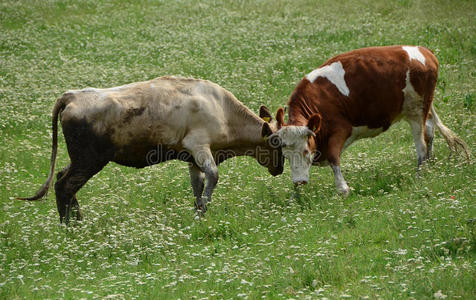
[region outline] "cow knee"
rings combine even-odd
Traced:
[[[213,191],[217,184],[218,180],[218,169],[214,162],[213,161],[208,164],[207,162],[202,168],[206,176],[206,183],[205,192],[201,200],[205,203],[210,202]]]
[[[208,172],[206,172],[206,178],[208,187],[209,186],[213,189],[216,185],[218,182],[219,177],[218,170],[216,166],[215,166],[208,169]]]
[[[62,196],[64,193],[65,189],[65,185],[63,180],[57,180],[54,185],[55,191],[55,193],[58,199],[58,196]],[[58,172],[57,176],[61,175]]]
[[[67,173],[71,166],[71,164],[70,164],[64,168],[56,174],[56,178],[58,182],[66,173]]]
[[[56,175],[56,179],[59,180],[63,177],[64,173],[64,171],[59,171]]]

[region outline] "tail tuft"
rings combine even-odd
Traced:
[[[455,151],[456,152],[460,152],[464,155],[469,165],[470,161],[470,151],[468,145],[459,137],[452,131],[442,123],[435,111],[433,105],[431,107],[431,113],[434,119],[434,122],[438,130],[442,135],[445,139],[449,147],[451,152]]]

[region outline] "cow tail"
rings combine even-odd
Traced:
[[[57,146],[58,140],[57,136],[58,128],[58,117],[60,113],[64,108],[66,104],[67,99],[66,94],[59,98],[56,102],[52,112],[52,149],[50,163],[50,169],[48,177],[46,181],[39,189],[35,195],[31,197],[16,197],[20,200],[34,201],[40,199],[46,195],[50,186],[53,176],[55,168],[57,151]]]
[[[469,148],[465,142],[452,131],[442,123],[435,111],[435,110],[432,104],[431,108],[431,112],[435,125],[446,141],[450,149],[450,151],[454,151],[458,152],[460,150],[462,151],[468,163],[470,163],[470,152]]]

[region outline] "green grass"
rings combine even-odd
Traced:
[[[343,154],[342,171],[353,192],[347,199],[336,195],[331,168],[312,168],[312,182],[301,189],[300,198],[294,194],[288,164],[283,175],[273,178],[251,158],[235,158],[220,165],[220,180],[206,217],[198,221],[193,218],[193,199],[186,164],[171,162],[140,170],[110,164],[77,194],[85,219],[68,227],[60,226],[53,191],[46,201],[31,203],[13,200],[15,196],[30,196],[45,181],[49,167],[51,109],[56,98],[66,90],[87,87],[108,87],[165,75],[180,75],[209,79],[230,90],[256,113],[262,103],[274,110],[285,104],[297,81],[328,58],[342,52],[366,46],[416,43],[433,49],[440,62],[440,75],[434,105],[445,124],[460,135],[476,153],[476,120],[474,100],[476,96],[476,1],[362,1],[144,1],[2,1],[0,5],[0,256],[0,298],[66,298],[184,298],[337,298],[430,299],[445,295],[449,299],[469,299],[476,298],[476,168],[457,157],[448,160],[449,150],[440,135],[435,139],[435,160],[425,166],[419,179],[415,174],[416,156],[408,124],[400,123],[378,138],[358,142]],[[68,157],[61,137],[57,168],[67,165]]]

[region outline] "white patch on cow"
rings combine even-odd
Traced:
[[[348,139],[345,142],[343,150],[344,150],[354,142],[357,140],[364,138],[369,138],[374,137],[378,135],[383,132],[383,128],[373,128],[371,129],[366,126],[358,126],[352,128],[352,132]]]
[[[308,133],[309,129],[305,126],[288,126],[281,128],[278,132],[278,134],[282,141],[284,145],[291,146],[296,145],[304,142],[307,141]]]
[[[410,76],[410,72],[409,69],[406,73],[406,78],[405,80],[406,84],[402,91],[404,93],[405,97],[409,95],[410,96],[412,96],[417,93],[416,92],[412,84],[411,85]]]
[[[197,83],[194,87],[194,91],[198,93],[202,93],[205,92],[207,87],[203,84],[200,82],[201,83]]]
[[[411,83],[410,77],[410,73],[411,72],[407,71],[406,76],[406,86],[402,90],[404,96],[404,100],[402,108],[402,114],[407,121],[410,125],[414,139],[418,160],[418,166],[425,159],[426,151],[426,144],[424,140],[423,131],[423,97],[417,93]]]
[[[403,50],[407,52],[408,55],[410,60],[415,59],[419,61],[424,65],[425,65],[425,59],[424,55],[420,52],[419,48],[414,46],[402,46]]]
[[[305,76],[310,82],[314,82],[317,77],[324,77],[328,79],[332,84],[334,84],[341,93],[346,96],[349,96],[350,91],[344,79],[345,71],[341,62],[335,62],[331,64],[317,69]]]
[[[131,84],[127,84],[115,87],[103,89],[100,89],[104,91],[109,91],[114,92],[121,91],[125,89],[137,86],[136,82]]]
[[[75,94],[81,91],[82,90],[68,90],[63,94]]]
[[[402,108],[402,114],[407,120],[411,119],[412,120],[419,120],[422,118],[423,106],[423,98],[415,90],[410,80],[410,71],[407,71],[406,76],[406,84],[402,91],[404,95],[404,100]]]
[[[309,170],[313,160],[314,153],[311,153],[307,143],[311,131],[305,126],[286,126],[277,131],[276,134],[280,137],[282,144],[282,149],[283,155],[289,160],[292,176],[293,183],[308,182],[309,180]]]

